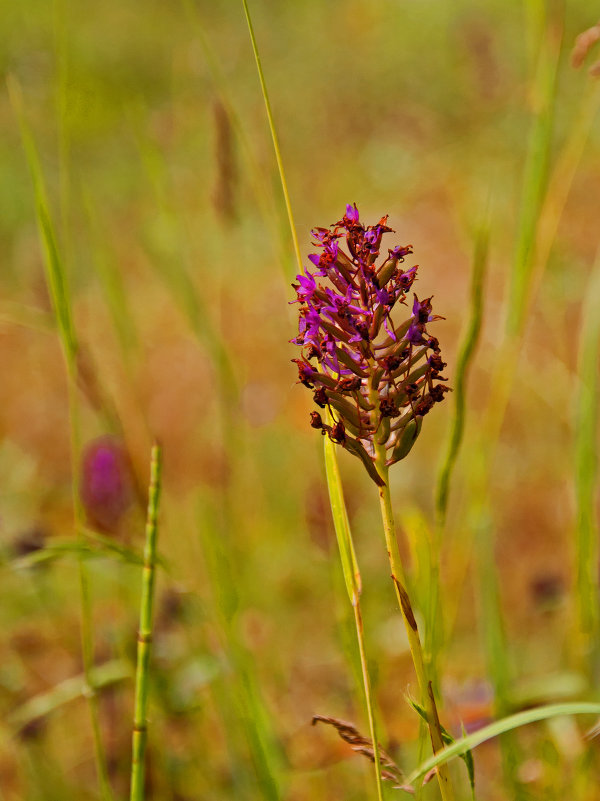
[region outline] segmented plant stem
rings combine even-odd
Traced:
[[[440,723],[431,682],[428,680],[418,628],[406,586],[405,575],[397,545],[389,485],[389,469],[385,463],[385,445],[376,445],[378,471],[386,483],[379,488],[380,505],[387,551],[393,580],[399,605],[405,626],[420,693],[420,700],[426,711],[430,736],[434,753],[439,751],[444,747]],[[438,767],[438,778],[440,790],[443,801],[453,801],[454,795],[448,768],[445,764]]]
[[[151,459],[151,472],[147,515],[139,631],[138,636],[134,718],[132,741],[132,761],[130,801],[140,801],[144,798],[145,764],[147,737],[147,707],[150,648],[152,635],[157,533],[157,521],[159,505],[161,480],[162,452],[158,444],[153,445]]]

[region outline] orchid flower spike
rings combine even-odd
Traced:
[[[299,334],[292,342],[301,347],[301,355],[296,360],[300,382],[313,391],[314,401],[319,408],[329,410],[325,422],[319,412],[311,412],[311,426],[361,459],[373,480],[379,485],[385,483],[377,469],[378,456],[384,447],[386,465],[394,464],[408,454],[420,431],[423,418],[450,388],[438,382],[447,380],[440,375],[444,367],[437,338],[428,334],[427,324],[442,318],[432,313],[431,297],[420,301],[414,294],[411,315],[398,324],[393,321],[392,311],[403,306],[416,278],[417,266],[404,268],[404,258],[412,254],[412,246],[396,246],[380,259],[382,236],[391,231],[384,216],[376,225],[363,226],[356,204],[348,205],[342,219],[328,228],[314,228],[312,234],[320,252],[308,257],[315,269],[297,276],[297,284],[293,284],[299,306]]]

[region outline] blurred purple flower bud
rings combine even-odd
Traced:
[[[81,501],[90,523],[105,531],[114,531],[119,521],[133,501],[133,483],[127,455],[122,445],[112,437],[101,437],[91,442],[86,448],[82,457],[82,468],[80,488]]]

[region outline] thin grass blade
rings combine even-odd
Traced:
[[[255,60],[263,97],[278,168],[281,185],[285,203],[293,245],[299,271],[302,272],[302,259],[291,204],[279,143],[264,76],[247,0],[242,0]]]
[[[558,67],[562,41],[553,28],[549,28],[542,41],[533,88],[533,99],[536,106],[536,112],[530,135],[522,195],[518,238],[512,274],[506,328],[508,336],[513,337],[518,334],[524,322],[534,260],[535,243],[542,205],[548,181],[553,128]]]
[[[24,110],[21,88],[16,79],[10,76],[7,80],[11,102],[19,122],[22,142],[33,183],[37,218],[41,241],[44,249],[44,263],[47,281],[58,325],[60,337],[68,367],[74,375],[77,344],[70,304],[66,269],[60,257],[55,234],[50,215],[45,184],[38,153]]]
[[[45,717],[54,711],[79,698],[83,698],[89,691],[89,686],[84,675],[78,675],[64,680],[50,689],[31,698],[7,716],[6,723],[10,729],[17,733],[35,721]],[[125,680],[132,679],[132,672],[129,663],[119,660],[114,660],[95,667],[91,675],[92,687],[97,691]]]
[[[360,574],[355,553],[343,491],[335,447],[328,437],[324,437],[324,451],[326,474],[331,509],[345,583],[350,602],[354,604],[358,599],[362,590]]]
[[[79,348],[73,322],[66,267],[59,253],[55,231],[50,214],[44,178],[36,145],[25,114],[21,89],[15,78],[9,76],[8,83],[9,95],[20,126],[22,143],[33,182],[37,221],[43,250],[46,281],[51,298],[67,373],[71,455],[73,475],[72,489],[75,529],[80,539],[83,520],[79,489],[79,459],[81,451],[80,442],[79,407],[77,387]],[[95,761],[102,798],[106,801],[112,801],[113,795],[109,780],[106,758],[101,736],[97,700],[90,679],[94,662],[94,643],[90,586],[84,560],[79,558],[82,656],[89,689],[87,694],[94,740]]]
[[[489,240],[489,221],[486,220],[480,227],[476,235],[472,267],[470,293],[470,317],[459,349],[453,386],[454,413],[445,457],[441,465],[437,480],[435,506],[436,504],[436,522],[438,529],[443,529],[446,519],[450,482],[464,433],[466,412],[466,386],[470,367],[479,339],[483,315],[483,291],[488,262]]]
[[[460,756],[489,740],[526,725],[555,717],[577,715],[600,715],[600,704],[588,702],[572,702],[574,703],[553,704],[517,713],[494,722],[472,734],[459,739],[422,763],[414,770],[408,778],[408,783],[412,784],[438,766],[455,757]]]
[[[593,269],[583,307],[579,359],[579,381],[575,426],[575,481],[577,512],[577,532],[576,541],[577,576],[576,587],[580,630],[584,640],[584,648],[594,665],[600,657],[599,629],[598,542],[598,524],[596,514],[596,499],[598,484],[598,464],[597,453],[599,388],[598,365],[600,353],[600,262],[599,250]]]
[[[374,713],[374,707],[364,641],[364,631],[360,603],[360,596],[362,589],[362,583],[351,532],[335,447],[328,437],[324,437],[324,452],[326,475],[332,514],[346,589],[353,608],[356,632],[359,651],[364,693],[374,758],[377,796],[380,801],[383,797],[380,750],[377,735]]]

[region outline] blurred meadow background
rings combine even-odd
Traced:
[[[1,20],[0,173],[0,429],[0,800],[57,801],[127,798],[144,526],[151,443],[158,437],[164,456],[155,623],[150,679],[147,797],[163,801],[374,798],[372,766],[325,726],[310,726],[314,713],[342,718],[367,732],[351,608],[345,593],[324,478],[321,437],[308,426],[310,398],[295,380],[297,314],[291,282],[297,270],[242,3],[27,0],[4,4]],[[456,389],[458,354],[470,357],[465,394],[455,391],[427,418],[411,456],[392,471],[392,502],[423,634],[439,555],[443,635],[434,640],[443,720],[453,735],[542,703],[600,700],[596,478],[598,336],[600,329],[600,174],[599,85],[587,71],[600,57],[595,45],[577,70],[570,61],[577,36],[597,23],[598,8],[585,0],[506,2],[387,0],[254,0],[251,7],[304,259],[311,250],[309,229],[334,223],[354,201],[368,224],[389,213],[388,245],[413,244],[419,298],[433,294],[448,383]],[[417,747],[419,722],[405,695],[416,693],[413,668],[394,599],[373,486],[358,463],[341,451],[339,458],[363,582],[362,612],[382,744],[408,774],[427,755]],[[598,740],[585,737],[595,718],[563,716],[529,726],[474,750],[477,798],[598,800]],[[85,653],[98,688],[95,703],[109,789],[97,778],[94,734],[83,680]],[[440,474],[464,396],[464,435],[449,481],[447,511],[440,515]],[[462,799],[472,797],[463,764],[451,766]],[[94,487],[94,471],[99,458],[107,459],[110,486]],[[485,270],[481,305],[471,290],[473,265]],[[466,349],[469,322],[479,310],[483,324]],[[385,798],[408,797],[388,785]],[[433,781],[421,795],[438,798]]]

